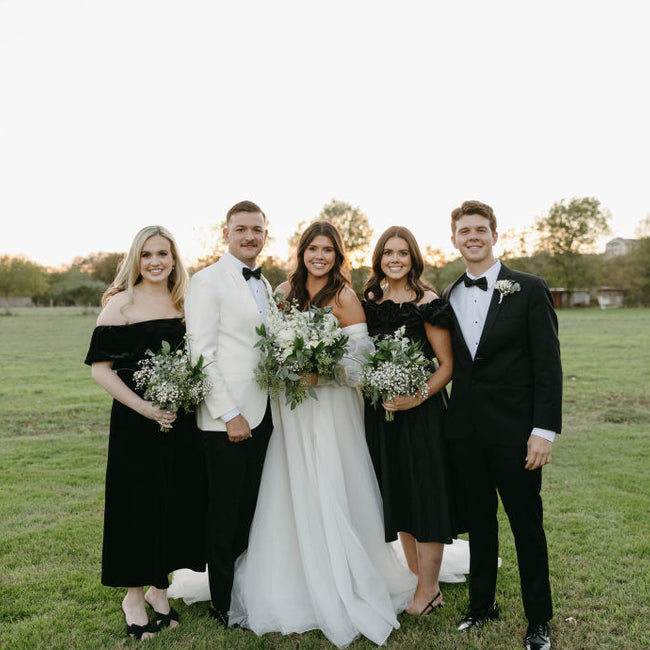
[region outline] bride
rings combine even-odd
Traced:
[[[289,280],[278,288],[305,309],[308,303],[323,307],[329,305],[348,338],[348,351],[343,361],[347,386],[314,377],[306,378],[316,391],[318,399],[307,399],[291,411],[282,396],[272,401],[274,429],[267,453],[248,548],[237,560],[229,620],[230,625],[240,624],[260,635],[273,631],[285,634],[318,629],[337,647],[346,646],[360,634],[381,645],[398,626],[397,615],[410,605],[418,578],[401,562],[393,547],[385,543],[380,494],[365,439],[362,401],[354,387],[359,380],[362,355],[372,349],[363,309],[346,276],[344,250],[340,235],[332,224],[318,220],[303,232],[298,246],[296,267]],[[187,603],[209,597],[205,575],[185,571],[175,572],[170,597],[184,597]]]

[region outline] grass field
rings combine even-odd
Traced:
[[[96,316],[73,309],[34,309],[0,317],[0,648],[112,648],[136,643],[127,639],[120,604],[124,591],[100,586],[103,491],[110,399],[89,377],[89,369],[82,364]],[[577,310],[559,312],[565,380],[565,431],[554,446],[552,464],[544,470],[545,523],[548,536],[555,615],[551,627],[555,648],[650,648],[649,458],[650,400],[650,310]],[[501,566],[497,590],[503,617],[479,633],[461,636],[453,630],[467,605],[466,584],[443,586],[447,606],[424,621],[402,616],[402,627],[389,638],[388,648],[519,648],[525,628],[513,542],[501,510]],[[176,600],[182,626],[160,633],[146,645],[151,648],[331,648],[319,631],[285,637],[275,633],[259,639],[247,631],[218,629],[207,615],[207,603],[188,607]],[[349,647],[356,649],[376,647],[360,639]]]

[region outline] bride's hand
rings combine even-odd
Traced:
[[[401,411],[410,409],[421,405],[424,401],[423,397],[410,395],[397,395],[393,399],[382,402],[384,409],[388,411]]]

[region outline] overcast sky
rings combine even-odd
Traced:
[[[431,0],[275,0],[271,1],[141,0],[0,0],[0,253],[23,254],[46,265],[59,265],[87,252],[126,250],[138,228],[157,222],[171,228],[188,260],[202,252],[199,229],[220,222],[231,205],[245,198],[258,202],[268,215],[278,252],[301,219],[312,219],[331,198],[348,201],[367,214],[377,234],[392,224],[407,225],[423,244],[449,250],[449,211],[468,197],[491,203],[499,219],[500,231],[529,225],[559,199],[594,195],[611,211],[614,236],[633,236],[636,223],[650,213],[650,83],[650,3],[646,0],[443,1]]]

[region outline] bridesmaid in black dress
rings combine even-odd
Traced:
[[[122,604],[129,636],[147,639],[162,626],[177,626],[178,616],[167,600],[168,574],[178,568],[205,569],[204,488],[200,442],[193,415],[166,411],[143,399],[134,386],[133,374],[147,349],[158,352],[164,339],[174,348],[182,345],[184,336],[183,301],[188,278],[172,235],[161,226],[149,226],[138,233],[112,284],[103,295],[102,307],[85,362],[92,366],[92,377],[113,397],[107,465],[102,570],[102,585],[128,588]],[[149,622],[146,603],[154,610],[155,622]],[[161,426],[168,427],[171,431],[161,432]],[[151,585],[145,595],[144,585]]]
[[[381,235],[373,253],[371,274],[364,289],[364,307],[370,336],[391,336],[400,326],[405,326],[405,335],[422,343],[422,348],[427,357],[437,359],[438,367],[428,379],[428,397],[398,396],[377,410],[365,399],[366,438],[383,498],[386,542],[393,541],[399,536],[409,567],[419,578],[412,605],[406,611],[413,614],[429,614],[443,604],[438,580],[444,545],[456,536],[450,504],[450,496],[447,481],[447,463],[442,434],[445,403],[445,386],[450,381],[453,361],[449,328],[451,323],[448,306],[420,278],[424,267],[422,255],[413,234],[404,227],[391,227]],[[394,412],[394,421],[386,423],[384,409]]]

